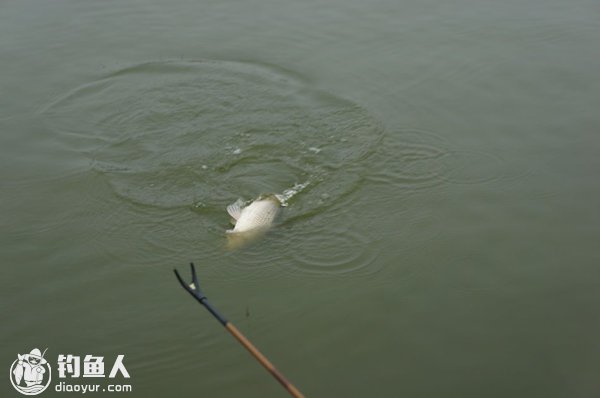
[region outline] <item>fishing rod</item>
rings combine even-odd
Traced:
[[[181,286],[187,291],[215,317],[260,363],[263,367],[267,369],[278,382],[295,398],[304,398],[303,394],[278,371],[275,367],[252,343],[230,322],[215,309],[201,290],[197,277],[194,264],[190,263],[192,278],[192,283],[186,284],[181,277],[176,269],[173,270]]]

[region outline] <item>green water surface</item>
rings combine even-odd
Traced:
[[[180,289],[171,271],[194,261],[206,294],[308,397],[596,397],[600,395],[600,30],[598,1],[506,1],[438,0],[326,1],[74,1],[8,0],[0,3],[0,259],[0,366],[7,370],[18,354],[39,347],[54,367],[59,354],[104,355],[108,372],[117,355],[123,354],[131,379],[113,379],[134,388],[121,396],[283,397],[285,392],[205,310]],[[286,191],[292,195],[274,229],[261,240],[238,251],[227,251],[225,232],[230,226],[225,207],[237,199]],[[54,373],[52,386],[41,396],[65,396],[53,390],[55,382],[108,385],[109,379],[60,378]],[[19,396],[5,377],[0,396]]]

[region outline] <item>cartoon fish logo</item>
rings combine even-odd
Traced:
[[[47,349],[42,354],[38,348],[34,348],[29,354],[17,354],[17,358],[10,367],[10,377],[13,387],[19,392],[25,395],[37,395],[44,391],[50,383],[51,379],[51,368],[44,357]]]

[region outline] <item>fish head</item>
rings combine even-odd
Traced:
[[[280,207],[282,206],[282,204],[276,194],[262,194],[254,201],[269,201],[275,204]]]

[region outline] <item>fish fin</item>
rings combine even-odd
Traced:
[[[242,204],[243,206],[243,201],[239,198],[236,202],[227,206],[227,211],[231,217],[235,220],[238,220],[240,217],[243,209]]]
[[[23,366],[17,366],[13,371],[17,385],[19,385],[22,379],[24,371]]]

